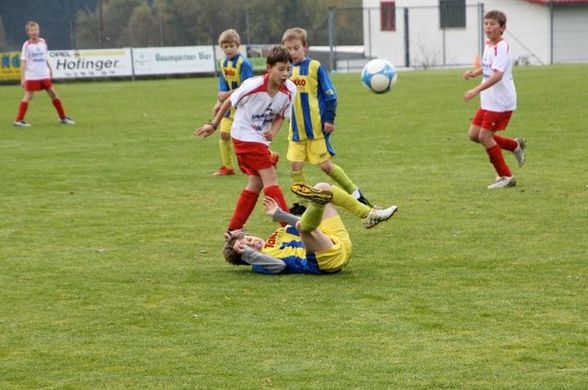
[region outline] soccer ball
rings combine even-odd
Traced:
[[[364,66],[361,77],[363,84],[374,93],[381,94],[389,92],[395,84],[397,79],[397,74],[395,68],[388,61],[381,59],[373,59]]]

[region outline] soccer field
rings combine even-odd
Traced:
[[[376,205],[399,205],[399,212],[389,222],[367,232],[351,214],[342,213],[355,247],[352,259],[342,273],[325,276],[286,275],[264,276],[226,264],[221,255],[223,233],[246,176],[211,177],[219,165],[218,134],[203,140],[192,137],[192,128],[210,118],[217,82],[212,78],[56,84],[56,90],[77,126],[60,126],[48,96],[36,93],[26,118],[34,127],[22,129],[12,126],[22,88],[0,85],[0,388],[370,388],[548,388],[585,389],[588,385],[588,134],[588,66],[515,67],[519,105],[505,135],[528,138],[527,163],[520,169],[509,153],[505,157],[519,183],[515,188],[491,191],[485,188],[496,176],[483,149],[469,141],[466,132],[479,100],[463,103],[463,92],[476,83],[463,81],[460,70],[401,72],[395,90],[386,95],[373,95],[361,86],[358,75],[333,75],[339,96],[337,127],[333,140],[338,162]],[[293,202],[286,159],[286,126],[271,147],[282,154],[277,176],[289,202]],[[273,231],[259,205],[246,226],[263,237]],[[314,182],[328,180],[316,167],[307,167],[308,177]]]

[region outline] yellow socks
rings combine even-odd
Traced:
[[[366,218],[371,208],[361,203],[351,195],[343,190],[335,186],[331,186],[331,190],[333,194],[332,204],[342,207],[358,217],[362,218]]]
[[[233,151],[232,144],[230,140],[226,140],[226,141],[221,138],[219,141],[219,145],[222,164],[225,167],[230,168],[234,168],[233,161]]]
[[[322,220],[322,216],[324,211],[325,205],[321,205],[310,201],[306,210],[301,217],[300,222],[300,227],[303,232],[310,232],[316,229],[320,224]]]
[[[331,164],[333,165],[333,169],[328,175],[344,190],[349,194],[353,193],[357,187],[350,179],[342,168],[335,164]]]

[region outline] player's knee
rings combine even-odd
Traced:
[[[321,182],[316,184],[315,183],[314,188],[315,188],[319,190],[329,190],[331,189],[331,185],[328,183],[324,182]]]
[[[470,133],[469,136],[470,141],[477,143],[479,143],[480,142],[479,135],[478,133]]]

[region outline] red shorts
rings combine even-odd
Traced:
[[[494,131],[504,130],[508,123],[513,111],[499,112],[490,111],[482,109],[478,109],[474,116],[471,123],[475,126],[477,126],[487,130]]]
[[[30,92],[34,91],[47,90],[51,88],[52,87],[52,83],[50,79],[42,79],[40,80],[26,80],[25,85],[25,90]]]
[[[255,142],[246,142],[233,139],[234,148],[240,170],[245,174],[251,176],[259,176],[259,171],[265,169],[273,167],[274,163],[271,157],[271,153],[267,145]]]

